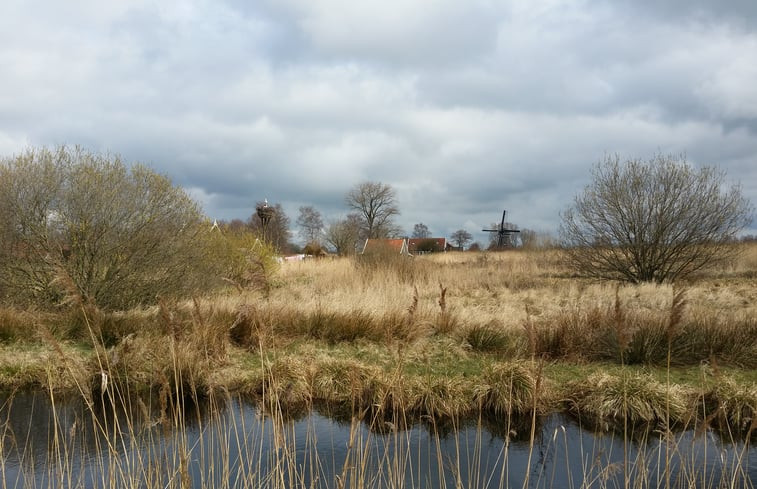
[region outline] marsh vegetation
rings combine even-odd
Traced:
[[[742,243],[742,253],[727,265],[709,269],[675,287],[665,284],[626,285],[576,278],[561,267],[558,252],[449,253],[410,258],[397,256],[326,259],[283,264],[276,273],[260,277],[266,286],[236,288],[186,301],[162,301],[158,306],[111,312],[75,300],[59,311],[0,308],[0,382],[11,392],[42,387],[52,400],[75,395],[93,412],[128,407],[159,424],[184,420],[188,407],[196,410],[230,396],[248,399],[262,415],[285,421],[315,411],[398,436],[420,423],[436,433],[455,432],[466,423],[485,423],[501,431],[503,440],[519,440],[534,449],[545,420],[557,413],[631,444],[635,440],[653,440],[668,447],[656,467],[677,482],[699,477],[692,466],[665,464],[677,445],[675,433],[713,433],[730,442],[744,443],[743,454],[725,475],[734,487],[753,487],[748,463],[757,426],[757,288],[757,246]],[[409,487],[376,479],[368,485],[365,474],[352,478],[347,487]],[[587,480],[572,482],[573,486],[603,487],[586,472]],[[637,487],[665,486],[665,477],[648,480]],[[723,482],[696,478],[698,486],[715,487]],[[337,487],[344,478],[318,481],[323,487]],[[253,478],[242,486],[261,487],[271,482]],[[641,470],[627,459],[620,470]],[[463,487],[484,487],[484,483],[465,483]],[[121,479],[108,485],[128,487]],[[489,487],[505,487],[498,478]],[[180,466],[181,452],[172,455]],[[551,486],[542,478],[537,487]]]

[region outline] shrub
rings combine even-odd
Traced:
[[[320,243],[316,242],[308,242],[303,249],[303,253],[306,255],[320,258],[326,256],[327,254],[323,247]]]
[[[177,297],[208,288],[213,282],[209,277],[217,276],[219,264],[213,251],[210,229],[197,204],[179,187],[175,186],[166,178],[141,165],[128,166],[117,156],[103,155],[62,146],[55,149],[31,149],[17,156],[0,160],[0,286],[7,298],[20,303],[54,304],[72,300],[95,304],[102,309],[125,309],[138,304],[155,303],[158,296]]]
[[[273,278],[279,269],[276,251],[272,244],[263,240],[255,233],[246,231],[229,232],[225,235],[215,237],[217,254],[226,265],[224,269],[224,279],[241,290],[261,290],[268,296],[273,285]]]
[[[742,195],[740,187],[734,186],[722,192],[724,173],[708,166],[695,170],[683,157],[656,155],[648,161],[633,159],[621,163],[619,156],[608,156],[593,169],[593,181],[564,214],[560,232],[565,250],[566,262],[581,275],[635,282],[661,282],[681,279],[713,263],[727,259],[738,249],[731,244],[741,229],[751,222],[753,207]]]

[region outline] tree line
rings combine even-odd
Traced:
[[[349,211],[347,216],[325,222],[322,213],[312,205],[300,206],[298,215],[295,221],[299,235],[307,250],[319,250],[325,247],[341,256],[353,254],[366,239],[398,238],[406,236],[394,220],[400,213],[395,189],[389,185],[381,182],[366,181],[354,186],[346,193],[344,201]],[[300,251],[299,247],[292,243],[291,221],[279,203],[271,205],[274,211],[272,220],[268,224],[268,239],[278,251],[291,253]],[[235,219],[218,223],[224,231],[235,233],[244,231],[261,232],[262,222],[255,212],[247,220]],[[517,247],[532,248],[545,245],[545,239],[533,230],[522,229],[519,237],[513,237],[504,247],[511,248]],[[461,250],[468,246],[474,250],[482,249],[481,245],[473,241],[473,235],[465,229],[459,229],[449,235],[448,240],[457,248]],[[410,238],[429,239],[433,237],[429,227],[422,222],[415,224]],[[486,248],[491,250],[499,248],[496,236],[492,236]],[[426,249],[421,246],[424,251],[438,251],[430,240]],[[508,228],[517,229],[517,224],[507,222]],[[257,206],[264,204],[258,201]]]
[[[266,286],[266,277],[274,266],[274,256],[291,246],[290,221],[280,204],[271,204],[271,220],[265,221],[257,211],[245,221],[238,219],[220,223],[221,233],[216,232],[195,201],[167,178],[140,164],[128,165],[118,156],[93,153],[79,147],[33,148],[0,161],[0,303],[31,305],[93,304],[106,309],[123,309],[172,297],[183,297],[230,282],[239,287]],[[561,216],[560,245],[564,262],[580,276],[636,282],[677,281],[734,255],[740,231],[753,222],[753,207],[737,185],[725,186],[725,174],[713,167],[693,168],[682,156],[656,155],[648,160],[622,160],[617,156],[607,157],[594,166],[591,181]],[[340,254],[353,254],[360,240],[398,236],[402,232],[395,221],[400,212],[394,188],[381,182],[363,182],[350,189],[343,199],[350,213],[325,225],[321,213],[312,206],[301,206],[296,222],[302,239],[314,245],[325,244]],[[449,237],[460,248],[469,244],[473,236],[462,228]],[[525,228],[518,237],[525,248],[539,237]],[[432,232],[420,222],[413,228],[413,237],[429,238]]]
[[[316,247],[328,246],[339,255],[347,255],[354,252],[359,242],[369,238],[386,238],[398,236],[402,233],[394,218],[400,214],[395,190],[390,185],[379,182],[363,182],[350,189],[344,200],[350,212],[345,217],[333,220],[325,224],[321,212],[311,205],[299,207],[299,213],[295,222],[299,230],[299,236],[307,246]],[[298,250],[292,242],[291,221],[280,204],[276,203],[271,206],[273,211],[271,220],[266,225],[266,238],[279,251],[284,253]],[[218,224],[224,232],[238,233],[243,231],[262,232],[263,224],[260,216],[255,212],[247,220],[235,219],[228,221],[222,221]],[[264,204],[260,201],[257,206]]]

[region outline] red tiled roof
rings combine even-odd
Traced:
[[[405,239],[367,239],[362,253],[369,252],[375,252],[385,250],[390,250],[395,251],[398,253],[402,253],[404,248],[404,243]]]

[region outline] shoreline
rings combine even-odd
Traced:
[[[375,350],[368,363],[357,360],[359,352],[335,352],[335,347],[325,344],[272,352],[263,356],[232,346],[226,359],[206,370],[202,379],[187,371],[173,371],[160,382],[149,381],[147,372],[112,363],[117,348],[110,349],[106,355],[83,345],[63,344],[56,348],[28,344],[28,351],[6,344],[0,350],[0,390],[4,392],[42,390],[54,397],[74,396],[89,399],[100,397],[103,378],[109,383],[106,389],[125,397],[157,392],[170,397],[183,392],[184,401],[199,403],[215,395],[240,395],[262,406],[275,404],[285,413],[304,413],[321,406],[347,417],[361,412],[383,419],[403,418],[414,423],[423,420],[441,424],[470,420],[482,416],[493,421],[510,417],[529,420],[535,409],[537,419],[557,413],[569,416],[602,432],[623,429],[624,419],[628,427],[644,430],[664,430],[667,418],[673,431],[707,428],[736,437],[757,437],[757,420],[753,419],[757,392],[757,371],[723,367],[716,373],[706,367],[665,368],[598,363],[578,364],[524,360],[502,361],[491,355],[477,355],[465,360],[468,369],[453,374],[445,371],[440,358],[419,360],[411,350],[401,359],[396,352]],[[9,349],[21,360],[12,368],[9,363]],[[376,357],[383,352],[386,364],[376,365]],[[445,346],[440,340],[435,351]],[[179,357],[170,361],[181,365]]]

